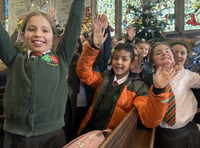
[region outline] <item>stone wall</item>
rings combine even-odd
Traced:
[[[4,11],[5,13],[4,4],[4,0],[0,0],[0,20],[3,22],[5,18],[4,19],[5,14]]]
[[[16,26],[16,24],[20,16],[25,13],[29,12],[35,9],[31,5],[31,0],[10,0],[9,3],[9,10],[8,27],[9,25],[8,30],[9,34],[12,34]],[[70,10],[71,4],[73,0],[49,0],[49,4],[47,5],[52,5],[56,8],[57,12],[57,18],[59,21],[61,25],[67,24],[66,23],[68,16]],[[90,6],[91,0],[85,0],[85,4]],[[40,0],[36,0],[38,1]]]
[[[9,3],[9,9],[8,26],[9,26],[8,29],[9,34],[12,34],[16,26],[17,21],[21,15],[28,12],[30,8],[30,1],[28,0],[10,0]]]

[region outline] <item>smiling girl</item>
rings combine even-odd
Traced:
[[[195,148],[199,147],[200,143],[199,141],[200,137],[200,132],[196,124],[192,122],[194,116],[197,111],[197,101],[194,96],[192,92],[191,88],[200,88],[200,75],[196,73],[191,72],[183,67],[185,61],[187,56],[187,52],[185,46],[175,43],[172,44],[172,49],[168,43],[162,42],[154,44],[149,54],[149,59],[150,63],[154,69],[155,73],[160,67],[166,68],[167,67],[173,67],[176,71],[176,75],[172,79],[169,84],[175,96],[175,113],[174,124],[169,124],[166,119],[166,116],[163,116],[163,119],[159,126],[156,129],[155,148]],[[152,74],[143,79],[149,86],[149,87],[153,84],[152,79]],[[171,105],[172,107],[172,104],[169,100],[169,109]],[[178,65],[174,64],[176,59]],[[173,52],[175,53],[175,58],[173,53]],[[168,110],[166,110],[167,115]]]
[[[60,45],[57,50],[53,50],[54,39],[56,38],[56,33],[55,24],[52,18],[47,14],[40,12],[32,12],[26,16],[23,22],[21,30],[22,30],[22,37],[28,49],[28,52],[20,52],[14,45],[7,32],[3,29],[2,22],[0,25],[0,58],[2,59],[9,69],[7,85],[4,96],[4,123],[3,127],[4,133],[3,140],[2,138],[0,148],[60,148],[65,145],[65,135],[63,130],[65,107],[67,100],[67,83],[66,76],[74,51],[77,40],[80,34],[82,17],[83,16],[84,0],[74,0],[72,4],[68,22]]]

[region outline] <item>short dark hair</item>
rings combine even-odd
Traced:
[[[135,54],[134,56],[134,49],[133,51],[134,47],[129,43],[118,43],[114,49],[115,49],[113,53],[113,54],[117,51],[125,50],[126,51],[130,53],[131,61],[135,60],[134,59]]]

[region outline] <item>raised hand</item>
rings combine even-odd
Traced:
[[[139,74],[142,70],[143,69],[142,62],[142,56],[138,55],[138,56],[137,60],[136,57],[132,63],[131,62],[130,68],[131,72]]]
[[[98,15],[94,18],[93,18],[92,22],[93,26],[93,44],[98,48],[100,48],[106,39],[107,38],[107,34],[105,34],[106,26],[105,26],[107,19],[107,18],[104,14],[102,15]]]
[[[158,67],[157,71],[155,71],[157,72],[153,74],[153,83],[154,87],[159,88],[163,88],[168,85],[173,77],[177,74],[178,66],[174,63],[170,64],[166,64],[166,65],[162,67]]]
[[[130,26],[129,26],[125,29],[129,40],[133,40],[134,36],[135,38],[136,32],[136,31],[134,27]]]
[[[51,6],[48,10],[48,12],[53,19],[56,19],[56,11],[55,7]]]
[[[101,25],[105,28],[107,28],[108,24],[107,16],[105,14],[99,15],[101,14],[97,14],[92,20],[92,24],[93,28],[97,26],[99,24],[103,24]]]

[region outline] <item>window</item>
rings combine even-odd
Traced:
[[[157,23],[157,22],[161,23],[162,27],[163,28],[165,32],[174,31],[175,29],[175,20],[174,15],[175,11],[174,10],[175,5],[174,4],[174,0],[163,0],[159,2],[160,1],[151,1],[151,2],[144,0],[140,0],[130,1],[132,0],[127,1],[123,0],[125,1],[122,1],[122,26],[123,28],[127,26],[127,24],[132,24],[136,22],[141,23],[142,23],[143,19],[144,18],[152,24]]]
[[[7,31],[8,31],[8,4],[9,4],[8,0],[5,0],[5,14],[4,25]]]
[[[122,36],[124,32],[124,29],[128,24],[135,23],[135,21],[141,21],[141,16],[142,14],[151,12],[153,17],[149,20],[152,22],[156,20],[162,25],[163,31],[170,37],[177,36],[184,36],[189,37],[198,35],[200,33],[199,28],[200,30],[200,4],[199,0],[143,0],[97,0],[97,6],[95,7],[98,13],[106,13],[108,17],[110,24],[115,30],[115,35]],[[117,10],[121,10],[121,16],[119,15],[115,16]],[[145,10],[150,9],[150,12]]]
[[[200,4],[199,0],[185,0],[184,7],[185,7],[184,12],[185,15],[184,16],[185,23],[184,28],[184,30],[193,30],[200,29]]]
[[[49,1],[47,0],[31,0],[31,10],[39,10],[43,12],[47,12],[48,8],[48,5]]]
[[[119,38],[123,36],[125,32],[124,28],[126,28],[129,24],[133,24],[137,22],[138,24],[142,24],[143,20],[144,22],[153,24],[156,19],[160,24],[162,28],[165,33],[165,37],[168,38],[184,39],[191,47],[191,53],[188,54],[192,57],[187,61],[190,61],[187,66],[193,71],[200,72],[200,66],[199,68],[200,60],[200,4],[200,0],[133,0],[97,0],[96,10],[94,12],[92,9],[92,13],[97,11],[97,13],[106,13],[108,17],[110,23],[113,28],[114,26],[115,32],[112,34]],[[152,29],[148,27],[148,31],[152,31]]]
[[[113,27],[114,29],[115,25],[115,0],[98,0],[97,5],[97,13],[101,13],[102,15],[102,13],[106,14],[109,21],[109,25]],[[111,34],[114,35],[114,32]]]

